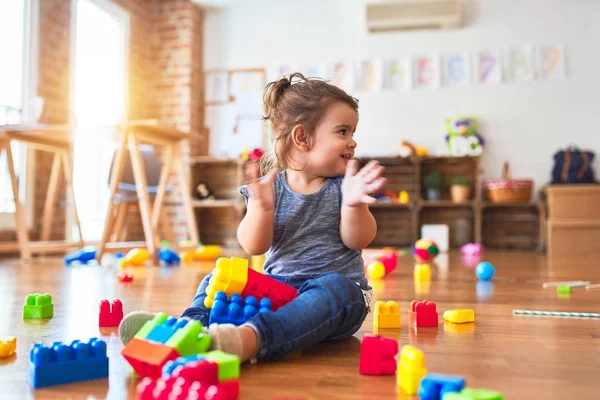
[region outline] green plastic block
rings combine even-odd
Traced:
[[[464,388],[460,393],[456,392],[448,393],[443,396],[442,400],[504,400],[504,396],[499,392],[489,390],[485,389],[478,389]]]
[[[176,331],[165,344],[165,345],[175,349],[179,355],[183,357],[207,352],[211,344],[211,339],[209,335],[202,332],[202,326],[200,322],[192,320],[190,320],[184,327]]]
[[[218,365],[218,378],[220,382],[227,380],[239,378],[240,372],[240,360],[238,356],[227,353],[219,350],[215,350],[210,352],[205,355],[206,359],[212,361],[216,362]]]
[[[146,322],[142,327],[136,334],[134,337],[140,339],[146,339],[147,335],[158,325],[164,322],[169,316],[165,313],[159,313],[151,320]]]
[[[557,288],[557,293],[560,294],[570,294],[571,292],[571,286],[567,285],[558,285]]]
[[[23,319],[48,319],[53,317],[53,312],[54,308],[52,302],[52,297],[49,293],[44,294],[34,293],[36,294],[31,294],[26,297],[24,306],[23,307]]]

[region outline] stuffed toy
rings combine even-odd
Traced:
[[[454,156],[477,156],[481,155],[483,151],[484,141],[477,131],[477,123],[475,118],[469,117],[459,117],[457,118],[450,118],[446,119],[447,134],[446,139],[449,155]]]
[[[215,197],[211,189],[208,185],[208,184],[204,182],[201,182],[196,185],[195,197],[200,200],[213,200],[216,198]]]

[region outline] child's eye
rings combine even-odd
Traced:
[[[343,137],[343,134],[344,136],[347,130],[345,129],[341,129],[337,132],[340,133]]]

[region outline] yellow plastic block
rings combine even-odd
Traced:
[[[206,307],[211,308],[216,292],[223,291],[229,296],[233,294],[241,294],[248,280],[248,260],[234,257],[229,258],[222,258],[217,259],[215,268],[213,269],[213,273],[206,290],[207,296],[204,303]]]
[[[455,310],[448,310],[444,312],[443,316],[445,320],[454,323],[466,323],[475,321],[475,317],[474,310],[468,309],[457,309]]]
[[[148,251],[145,249],[139,248],[130,250],[119,262],[120,267],[125,267],[130,266],[137,267],[141,266],[147,262],[150,257]]]
[[[421,380],[427,372],[425,365],[425,358],[423,352],[411,345],[406,345],[402,347],[400,355],[400,360],[397,367],[397,382],[399,387],[407,394],[411,396],[417,394]]]
[[[401,326],[401,316],[398,304],[393,301],[389,301],[386,303],[382,301],[377,301],[375,305],[374,311],[373,324],[374,329],[399,329]]]
[[[431,270],[429,265],[427,264],[416,264],[414,270],[414,279],[420,281],[430,281],[431,279]]]
[[[15,353],[16,349],[17,343],[16,337],[5,337],[7,338],[0,339],[0,357],[7,357],[11,356]]]

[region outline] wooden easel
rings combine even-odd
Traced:
[[[74,195],[73,182],[72,161],[71,157],[72,151],[71,141],[69,135],[71,128],[67,126],[55,125],[5,125],[0,127],[0,152],[6,152],[12,190],[15,201],[15,211],[17,243],[0,243],[0,252],[10,252],[18,250],[22,259],[27,260],[31,258],[32,254],[59,251],[65,251],[71,248],[83,246],[83,238]],[[50,180],[45,202],[40,237],[41,241],[35,242],[30,242],[25,221],[24,208],[19,199],[18,181],[15,169],[13,157],[10,144],[13,140],[23,143],[29,148],[55,153],[50,174]],[[73,206],[79,237],[79,241],[49,241],[51,225],[53,221],[56,196],[61,168],[63,169],[67,187],[67,193]]]
[[[102,240],[97,250],[97,260],[99,261],[107,248],[115,251],[136,248],[140,243],[124,242],[109,243],[110,238],[115,232],[119,237],[124,222],[115,200],[118,190],[118,184],[122,180],[126,150],[130,152],[140,212],[145,239],[145,246],[153,259],[155,258],[159,244],[159,238],[157,231],[162,209],[169,176],[172,169],[176,174],[178,184],[181,190],[185,216],[190,238],[196,246],[199,242],[199,238],[196,221],[192,205],[190,188],[185,177],[185,166],[181,153],[181,142],[190,139],[190,134],[178,130],[172,127],[161,125],[155,120],[139,120],[126,123],[120,126],[121,138],[120,144],[116,154],[110,181],[111,195]],[[151,204],[147,183],[146,175],[139,147],[140,143],[163,147],[165,151],[165,161],[162,168],[154,204]]]

